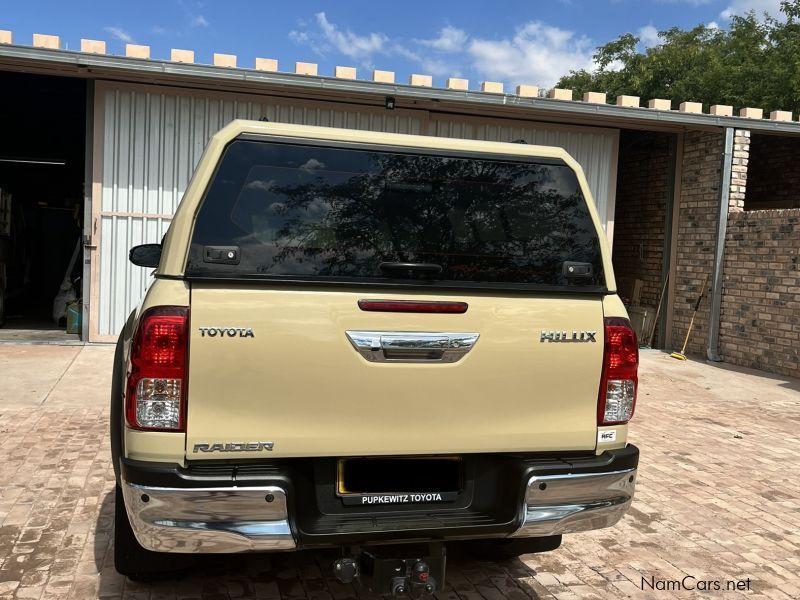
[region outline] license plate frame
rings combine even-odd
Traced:
[[[393,504],[413,504],[449,502],[456,501],[464,489],[464,462],[461,456],[373,457],[339,458],[336,463],[335,491],[345,506],[365,506]],[[399,479],[408,481],[412,472],[421,475],[413,486],[402,481],[395,485],[388,484],[387,472],[392,466],[401,467]],[[368,484],[363,483],[367,477],[370,468],[380,470],[382,474]],[[437,470],[447,481],[435,482]],[[357,467],[362,472],[353,474],[353,467]]]

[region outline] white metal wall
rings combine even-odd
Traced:
[[[221,127],[236,118],[258,119],[266,116],[271,121],[412,134],[420,134],[421,118],[401,111],[368,111],[340,104],[300,104],[255,96],[158,91],[153,88],[97,84],[96,108],[102,113],[102,158],[100,204],[95,227],[99,232],[97,280],[93,281],[96,325],[91,329],[95,339],[116,336],[130,313],[143,296],[149,283],[149,271],[132,265],[127,261],[128,250],[135,244],[160,242],[208,139]]]
[[[483,119],[431,116],[421,111],[386,111],[342,104],[302,102],[249,95],[188,91],[124,84],[98,83],[96,87],[95,110],[96,151],[93,202],[93,235],[99,249],[94,253],[90,338],[94,340],[109,340],[117,336],[127,317],[143,296],[149,284],[149,271],[132,265],[127,260],[128,250],[136,244],[160,242],[207,141],[217,130],[235,118],[258,119],[265,116],[271,121],[403,133],[507,141],[521,138],[532,144],[563,146],[583,165],[604,222],[615,181],[616,131],[535,125],[514,121],[499,125]]]

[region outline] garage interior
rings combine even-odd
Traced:
[[[86,129],[86,81],[82,79],[8,72],[0,72],[0,90],[14,90],[0,95],[0,188],[2,195],[0,206],[0,283],[3,289],[0,341],[79,342],[80,330],[81,275],[83,264],[81,239],[83,219]]]
[[[744,211],[800,208],[800,169],[797,164],[797,158],[800,154],[800,137],[794,137],[758,134],[752,133],[750,139],[749,158]]]
[[[676,135],[667,133],[622,129],[620,134],[612,257],[620,295],[627,307],[641,346],[663,349],[664,345],[668,301],[664,298],[669,268],[671,208],[674,185]]]

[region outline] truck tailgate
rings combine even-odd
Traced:
[[[596,446],[596,409],[603,354],[603,317],[601,296],[581,295],[440,293],[433,296],[416,292],[376,292],[193,282],[191,294],[191,324],[187,421],[187,455],[190,460],[264,457],[266,444],[247,447],[246,443],[273,442],[270,457],[435,454],[488,452],[591,450]],[[346,332],[476,333],[480,336],[469,351],[456,362],[372,362],[359,353]],[[362,311],[357,301],[367,299],[466,301],[470,306],[464,314],[429,314]],[[541,340],[541,331],[596,332],[597,341],[550,342]],[[216,445],[217,452],[196,451],[196,445]]]

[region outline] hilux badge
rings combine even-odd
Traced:
[[[567,331],[551,331],[541,330],[540,338],[540,342],[596,342],[596,331],[572,331],[570,336]]]

